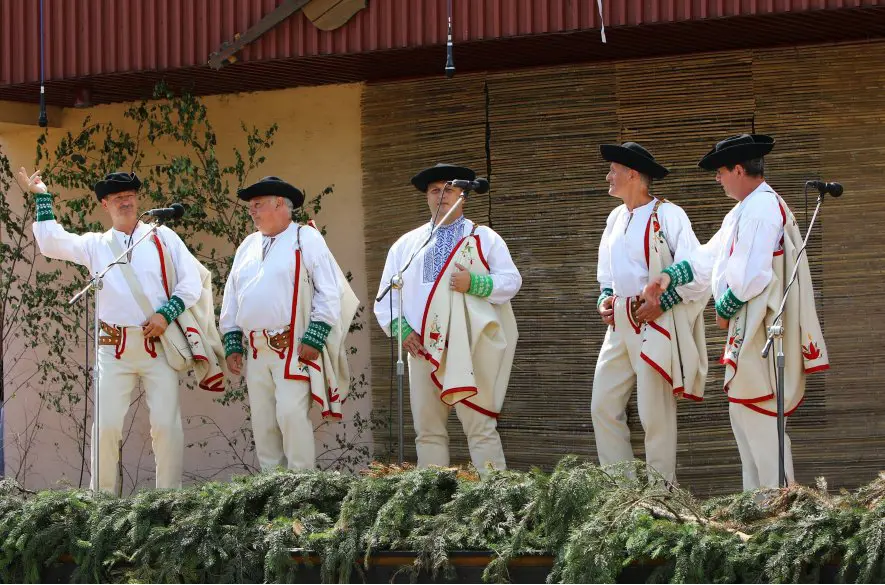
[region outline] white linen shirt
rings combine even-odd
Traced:
[[[474,233],[479,239],[483,254],[488,263],[493,284],[492,293],[485,299],[494,304],[502,304],[512,299],[520,289],[522,282],[521,276],[513,261],[506,244],[501,236],[489,227],[479,226]],[[424,262],[429,259],[426,250],[420,252],[403,275],[403,313],[409,325],[420,335],[426,305],[434,285],[434,281],[426,282],[424,275]],[[379,295],[414,252],[420,248],[430,234],[431,224],[429,222],[401,236],[389,249],[379,287]],[[382,300],[375,302],[374,313],[381,327],[390,336],[390,323],[398,314],[399,290],[394,290]],[[461,237],[469,235],[473,229],[474,223],[469,220],[464,220]],[[427,249],[435,244],[431,240]]]
[[[108,233],[118,241],[123,251],[128,247],[130,237],[122,232],[114,229],[104,233],[92,232],[80,235],[68,232],[55,220],[34,222],[32,229],[38,246],[42,254],[49,258],[70,261],[85,267],[94,277],[116,258],[105,238]],[[104,276],[102,288],[99,292],[99,318],[108,324],[122,326],[141,326],[151,316],[144,314],[119,267],[114,267]],[[160,226],[157,232],[162,243],[169,251],[176,270],[177,284],[170,294],[181,299],[188,309],[196,303],[202,292],[202,285],[196,260],[176,233],[167,227]],[[161,308],[168,300],[163,283],[159,251],[149,236],[133,250],[131,260],[132,267],[147,299],[155,309]],[[131,237],[133,244],[149,230],[150,226],[140,222]]]
[[[782,248],[784,213],[781,209],[777,193],[764,181],[725,216],[720,230],[705,244],[701,246],[691,255],[690,262],[694,276],[694,282],[705,283],[712,282],[714,298],[719,299],[729,287],[737,299],[746,302],[763,292],[772,279],[772,258],[774,253]]]
[[[653,199],[648,203],[634,209],[632,214],[623,203],[610,213],[600,243],[596,277],[602,290],[610,287],[618,297],[638,297],[648,282],[648,264],[646,258],[646,229],[657,199]],[[688,217],[682,208],[669,202],[665,202],[660,205],[657,213],[661,229],[675,263],[686,260],[700,245]],[[684,301],[699,300],[706,293],[707,285],[695,282],[677,288],[677,292]]]
[[[222,335],[232,331],[275,330],[283,328],[291,323],[295,276],[295,265],[299,225],[293,222],[288,228],[275,237],[266,257],[262,258],[264,238],[259,231],[246,237],[237,250],[224,290],[219,329]],[[340,318],[340,295],[336,265],[323,237],[315,228],[306,225],[300,227],[300,235],[303,267],[312,280],[314,289],[310,320],[334,325]]]

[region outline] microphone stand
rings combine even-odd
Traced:
[[[438,224],[433,224],[430,233],[424,243],[417,249],[413,253],[402,268],[392,276],[387,287],[382,291],[375,301],[380,302],[394,289],[400,291],[397,301],[397,318],[400,319],[397,336],[398,340],[397,347],[397,357],[396,368],[398,395],[398,464],[402,465],[404,461],[404,416],[403,412],[404,404],[404,367],[402,345],[404,340],[402,335],[403,301],[402,291],[404,284],[403,275],[420,252],[429,244],[436,232],[439,225],[445,225],[448,219],[464,202],[470,189],[466,187],[459,197]],[[391,323],[395,320],[391,318]]]
[[[775,339],[777,340],[776,366],[776,377],[777,389],[776,393],[779,475],[779,483],[781,487],[787,487],[787,482],[785,470],[785,429],[784,396],[785,359],[783,347],[783,337],[785,332],[783,324],[783,315],[790,290],[797,278],[799,266],[802,255],[805,251],[813,227],[824,199],[824,193],[820,192],[815,209],[790,279],[783,293],[781,304],[772,324],[767,330],[768,334],[766,343],[761,353],[762,358],[767,359]]]
[[[100,389],[99,362],[99,343],[100,329],[99,306],[99,292],[103,287],[103,280],[106,274],[117,264],[122,264],[121,260],[143,241],[151,235],[155,233],[160,224],[158,219],[145,234],[132,244],[100,272],[93,277],[75,296],[71,298],[68,304],[72,305],[87,294],[91,289],[93,293],[93,312],[94,360],[92,369],[93,379],[93,421],[91,450],[92,468],[92,489],[94,493],[98,493],[100,473],[99,440]]]

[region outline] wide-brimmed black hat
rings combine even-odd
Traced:
[[[756,134],[741,134],[729,137],[719,142],[699,161],[698,166],[705,170],[714,171],[724,166],[731,166],[767,155],[773,149],[775,141],[771,136]]]
[[[669,173],[668,169],[658,163],[650,152],[637,143],[628,141],[620,145],[614,144],[606,144],[600,145],[600,152],[604,160],[621,164],[648,176],[654,179],[662,179]]]
[[[275,176],[268,176],[249,186],[238,190],[236,195],[241,199],[247,201],[258,196],[275,196],[287,198],[292,201],[296,208],[300,207],[304,201],[304,195],[302,191],[290,184]]]
[[[116,172],[106,175],[104,180],[97,182],[94,186],[94,190],[99,201],[110,195],[126,191],[136,191],[141,187],[141,182],[135,173]]]
[[[432,167],[423,170],[417,174],[411,179],[411,183],[421,192],[426,192],[429,184],[439,181],[464,180],[473,181],[476,177],[476,173],[471,169],[466,167],[455,165],[440,163]]]

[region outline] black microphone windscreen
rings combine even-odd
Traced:
[[[476,185],[474,192],[478,194],[484,194],[489,192],[490,188],[490,184],[488,180],[484,178],[479,178],[475,179]]]
[[[186,208],[180,203],[174,203],[170,205],[170,208],[174,210],[173,219],[181,218],[184,214]]]
[[[840,197],[843,193],[843,186],[839,183],[833,182],[829,191],[832,197]]]

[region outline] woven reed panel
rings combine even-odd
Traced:
[[[715,233],[733,202],[725,197],[713,174],[699,170],[695,163],[717,141],[734,133],[754,131],[774,135],[778,146],[767,159],[766,177],[791,207],[804,231],[807,219],[802,189],[805,180],[819,177],[844,183],[847,195],[838,201],[828,200],[810,246],[810,261],[834,371],[810,377],[807,402],[790,421],[798,479],[805,482],[826,474],[832,486],[854,486],[873,478],[885,454],[885,408],[878,394],[883,367],[885,328],[876,317],[877,293],[885,278],[884,206],[880,191],[885,169],[882,99],[885,95],[885,43],[740,52],[497,73],[486,76],[488,102],[480,90],[482,79],[429,80],[369,86],[364,94],[364,157],[370,278],[376,283],[389,243],[427,218],[423,197],[412,197],[406,181],[415,170],[441,159],[488,167],[493,187],[486,219],[475,206],[467,214],[489,223],[505,237],[525,282],[514,302],[521,338],[500,429],[509,462],[515,467],[549,467],[566,452],[596,458],[589,409],[593,371],[604,331],[595,312],[597,248],[606,217],[618,202],[606,197],[606,164],[598,158],[598,143],[636,140],[650,149],[673,172],[652,190],[685,208],[702,243]],[[710,371],[704,403],[679,402],[679,482],[702,495],[740,489],[739,453],[732,437],[718,359],[724,341],[709,306],[706,315]],[[373,376],[376,408],[387,407],[389,347],[373,322]],[[636,457],[644,457],[642,435],[634,400],[627,407]],[[452,424],[453,462],[467,462],[460,429]],[[426,117],[448,133],[417,132]],[[407,453],[414,453],[407,410]],[[814,206],[814,194],[806,207],[809,220]]]
[[[832,369],[827,375],[827,424],[815,436],[818,474],[826,474],[832,485],[855,485],[869,481],[883,466],[885,459],[885,406],[882,399],[882,381],[885,374],[885,325],[880,317],[881,291],[885,283],[885,207],[882,188],[885,180],[885,113],[882,106],[885,95],[885,42],[799,51],[797,60],[814,62],[821,68],[817,83],[821,98],[815,109],[820,111],[821,177],[844,184],[845,194],[841,199],[826,199],[822,213],[823,237],[823,310]],[[797,91],[808,92],[808,78],[796,79]]]
[[[596,255],[605,217],[600,210],[609,207],[604,180],[607,165],[599,158],[597,144],[615,137],[617,127],[614,65],[600,65],[514,72],[489,76],[489,102],[492,199],[491,223],[506,240],[523,278],[523,288],[512,303],[521,333],[505,406],[499,425],[509,465],[524,468],[536,465],[550,466],[567,453],[595,456],[590,417],[590,395],[597,343],[604,331],[602,323],[589,312],[599,292],[596,283]]]
[[[393,387],[392,412],[390,414],[391,347],[389,339],[379,327],[371,311],[389,247],[402,235],[431,219],[426,196],[416,191],[409,181],[412,176],[422,169],[440,162],[468,165],[485,176],[486,162],[486,116],[483,76],[459,76],[453,79],[437,78],[366,86],[362,98],[362,151],[368,287],[373,299],[368,299],[366,320],[371,330],[372,352],[373,405],[379,418],[393,421],[392,429],[377,429],[374,434],[376,458],[383,459],[391,446],[390,436],[395,455],[397,436],[397,403],[395,379]],[[407,460],[415,462],[414,433],[408,398],[408,380],[406,375],[405,392],[405,451]],[[466,442],[453,414],[450,423],[454,461],[466,461]],[[466,215],[478,222],[488,222],[488,199],[477,195],[467,206]]]

